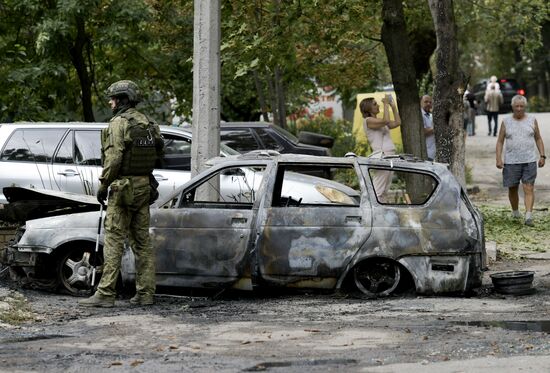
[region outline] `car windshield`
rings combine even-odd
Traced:
[[[503,90],[515,90],[515,86],[518,84],[512,81],[500,81],[500,89]]]
[[[291,140],[293,143],[297,143],[299,142],[298,138],[288,131],[276,125],[274,125],[271,127],[275,130],[273,131],[279,132],[282,136],[287,138]]]

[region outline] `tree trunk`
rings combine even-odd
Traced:
[[[267,107],[263,90],[263,87],[258,73],[257,70],[253,70],[253,74],[255,85],[257,91],[261,114],[261,119],[266,122],[270,121],[269,120],[267,110],[268,112]]]
[[[271,76],[267,76],[267,81],[269,89],[269,95],[271,103],[271,108],[273,116],[273,123],[276,125],[280,125],[279,120],[278,108],[277,95],[275,88],[274,79],[273,80]]]
[[[278,109],[277,111],[279,116],[278,125],[283,128],[287,128],[286,121],[286,117],[285,98],[283,78],[280,67],[277,66],[275,69],[275,87],[277,99]]]
[[[382,38],[390,68],[399,111],[402,121],[401,130],[403,142],[404,152],[423,159],[427,159],[427,153],[421,113],[419,104],[418,87],[416,81],[416,73],[411,52],[407,40],[408,39],[401,0],[384,0],[382,12],[383,21]]]
[[[80,17],[76,19],[77,29],[77,34],[73,45],[69,49],[72,63],[75,68],[80,81],[82,105],[83,111],[84,121],[89,122],[94,122],[95,120],[93,112],[92,100],[91,99],[92,95],[91,92],[92,84],[85,61],[84,54],[84,48],[90,41],[86,34],[84,20]]]
[[[463,95],[465,82],[463,74],[459,67],[459,59],[456,30],[452,0],[428,0],[435,28],[437,41],[436,56],[436,68],[434,98],[434,128],[436,140],[436,158],[439,162],[449,163],[451,171],[462,185],[465,186],[465,172],[464,168],[465,156],[465,150],[463,120]]]

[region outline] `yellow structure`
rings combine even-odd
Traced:
[[[353,132],[358,143],[367,143],[367,138],[365,132],[363,128],[364,119],[360,111],[359,106],[360,103],[363,99],[373,97],[377,101],[380,106],[380,112],[377,117],[382,119],[384,111],[384,107],[382,103],[382,99],[385,95],[390,94],[393,98],[394,102],[398,102],[396,100],[395,92],[391,91],[392,92],[378,92],[370,93],[358,94],[356,98],[356,107],[354,113],[353,128]],[[393,142],[397,145],[402,145],[401,131],[401,127],[393,129],[390,132]],[[393,119],[393,115],[390,108],[390,119]]]

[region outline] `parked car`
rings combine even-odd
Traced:
[[[333,145],[334,139],[328,136],[305,131],[299,132],[299,139],[291,133],[280,127],[271,123],[261,122],[222,122],[220,130],[221,142],[238,151],[244,153],[255,150],[274,150],[280,153],[287,153],[304,154],[326,156],[330,156],[330,149]]]
[[[98,178],[101,172],[101,142],[100,131],[108,125],[104,123],[86,123],[80,122],[58,123],[23,123],[0,124],[0,167],[2,171],[0,178],[0,205],[8,202],[2,191],[3,187],[14,186],[31,187],[63,191],[81,194],[95,195],[98,185]],[[169,194],[190,179],[191,155],[191,132],[180,128],[160,126],[165,142],[164,169],[155,169],[153,173],[159,184],[159,193],[161,198]],[[239,153],[221,144],[221,154],[225,156]]]
[[[162,201],[152,206],[150,232],[156,255],[156,278],[158,286],[194,288],[259,290],[275,287],[358,290],[370,296],[384,296],[410,287],[420,294],[463,293],[481,285],[482,271],[486,264],[482,217],[446,165],[398,156],[377,159],[352,156],[339,158],[298,155],[269,155],[264,152],[213,159],[210,168],[195,177]],[[101,256],[94,255],[99,212],[74,213],[26,221],[0,256],[15,280],[63,288],[73,294],[90,293],[92,265],[101,273]],[[375,172],[394,172],[393,182],[384,198],[378,199],[371,177]],[[136,275],[131,250],[126,249],[121,274],[123,284],[132,284]],[[222,177],[229,177],[240,190],[233,198],[226,198],[217,187]],[[84,197],[97,206],[97,200],[88,196],[76,196],[73,201],[74,212],[84,207]],[[311,173],[328,169],[327,178],[311,177]],[[21,200],[26,200],[25,190],[19,190]],[[104,239],[101,235],[99,242],[101,252]]]
[[[525,95],[525,91],[519,84],[515,79],[502,78],[498,80],[498,81],[503,98],[503,103],[500,107],[499,113],[507,113],[512,111],[511,106],[511,100],[516,94]],[[485,114],[486,112],[484,97],[485,95],[487,84],[490,80],[486,79],[476,84],[473,89],[473,93],[475,97],[478,104],[478,114]]]

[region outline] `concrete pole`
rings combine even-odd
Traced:
[[[193,139],[191,150],[191,175],[194,176],[205,169],[204,164],[208,159],[219,155],[220,143],[220,40],[221,33],[220,18],[220,0],[194,0],[194,40],[193,63],[193,111],[192,115]]]

